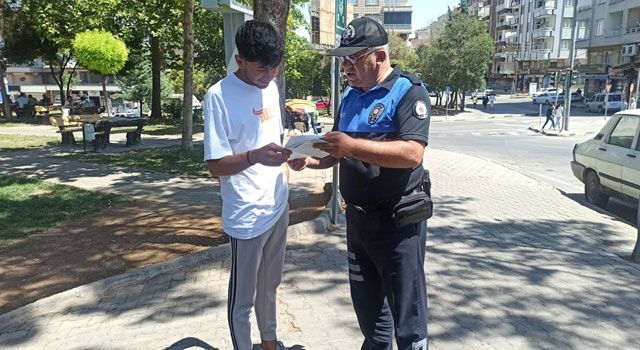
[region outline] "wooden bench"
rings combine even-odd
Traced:
[[[143,127],[147,122],[143,119],[113,118],[103,118],[98,114],[93,115],[80,115],[58,116],[49,117],[50,124],[59,128],[57,132],[62,135],[61,145],[75,145],[76,143],[73,133],[78,132],[83,132],[83,125],[88,124],[94,124],[95,128],[94,134],[96,138],[92,141],[95,152],[100,148],[106,148],[110,143],[110,135],[118,133],[126,133],[127,142],[125,146],[135,145],[141,141],[141,135]]]

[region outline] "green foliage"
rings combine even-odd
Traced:
[[[194,89],[198,84],[197,79],[205,79],[200,77],[196,77],[198,71],[210,81],[218,81],[226,75],[226,68],[224,46],[224,38],[222,18],[222,14],[201,8],[200,6],[196,6],[194,16],[194,65],[196,70],[194,73]],[[194,94],[200,98],[199,93],[194,91]]]
[[[73,42],[73,48],[76,56],[80,64],[89,69],[104,75],[110,75],[115,74],[123,68],[128,56],[128,52],[125,43],[108,32],[99,30],[92,30],[77,34]]]
[[[487,31],[485,23],[472,14],[466,13],[451,13],[451,18],[447,23],[443,32],[434,45],[419,52],[420,57],[425,60],[425,64],[421,68],[425,82],[429,84],[432,90],[437,89],[441,90],[447,85],[451,86],[453,91],[465,91],[479,89],[485,84],[484,78],[494,50],[494,43]]]
[[[418,71],[419,67],[419,58],[414,49],[408,46],[405,40],[400,37],[396,35],[389,35],[389,42],[390,60],[392,64],[396,64],[404,71],[413,73]]]
[[[326,67],[328,60],[324,59],[307,39],[299,36],[294,32],[296,28],[309,27],[299,7],[293,6],[289,12],[287,23],[288,32],[285,39],[285,50],[286,54],[285,59],[286,95],[287,98],[305,98],[308,94],[322,95],[326,95],[326,91],[330,88],[329,83],[330,76],[329,71]]]
[[[120,87],[122,91],[119,97],[125,98],[125,100],[142,102],[141,110],[145,106],[150,106],[151,102],[151,96],[152,82],[151,69],[149,61],[144,59],[141,61],[134,61],[138,62],[131,68],[116,77],[116,84]],[[174,92],[172,84],[167,74],[161,73],[161,98],[165,99]]]

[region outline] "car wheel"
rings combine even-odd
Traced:
[[[596,205],[599,207],[605,207],[610,197],[603,193],[598,175],[593,171],[589,171],[587,174],[585,184],[585,196],[588,202]]]

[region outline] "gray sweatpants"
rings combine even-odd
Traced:
[[[231,270],[228,297],[228,321],[234,350],[252,350],[250,318],[251,312],[254,307],[261,340],[276,340],[276,290],[281,281],[285,255],[286,239],[286,232],[289,220],[289,211],[287,207],[274,226],[258,237],[246,240],[231,238]]]

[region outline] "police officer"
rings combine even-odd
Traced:
[[[399,227],[392,217],[393,210],[391,204],[406,195],[422,188],[425,171],[422,165],[424,150],[427,144],[430,119],[430,102],[426,89],[418,78],[390,65],[387,33],[379,22],[363,17],[352,21],[342,35],[340,45],[328,54],[340,57],[349,86],[344,92],[339,115],[335,116],[334,130],[324,136],[325,143],[318,143],[313,146],[330,154],[323,158],[303,158],[289,160],[289,166],[294,170],[301,170],[306,167],[318,169],[327,168],[340,161],[340,191],[347,205],[346,213],[349,274],[352,300],[364,339],[362,349],[392,349],[392,333],[395,328],[397,347],[402,350],[427,350],[427,302],[424,263],[426,236],[426,223],[424,219]]]

